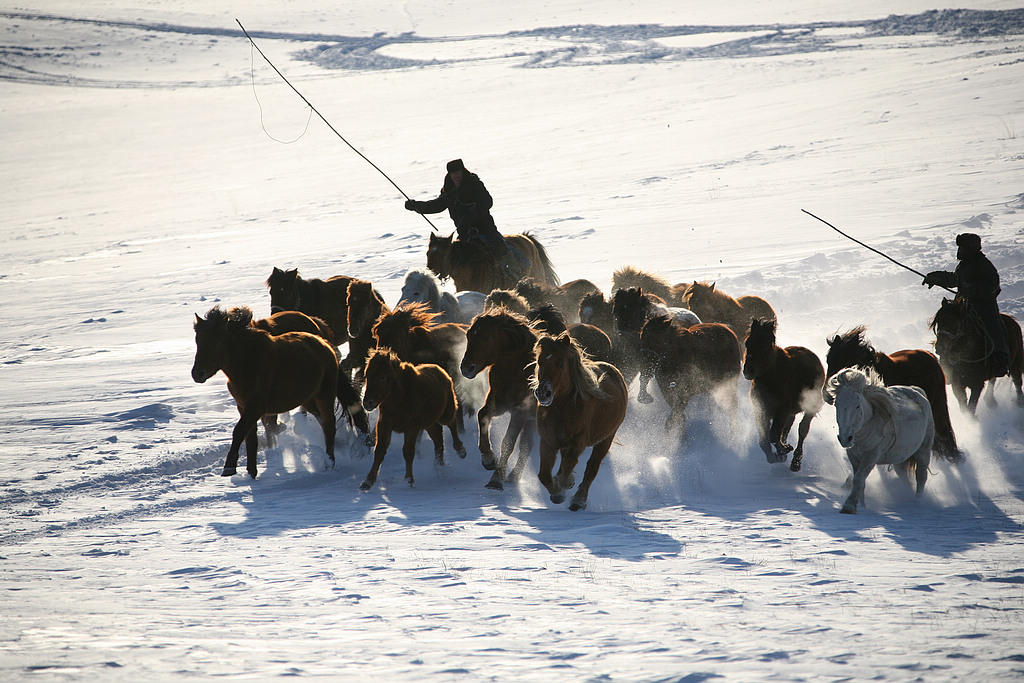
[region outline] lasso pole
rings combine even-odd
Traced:
[[[341,140],[354,152],[367,162],[382,175],[408,200],[410,197],[381,169],[365,155],[352,145],[313,105],[283,74],[263,52],[238,19],[236,17],[236,22],[252,45],[280,77],[327,126]],[[428,222],[432,231],[437,232],[436,227],[425,214],[419,214]]]
[[[924,279],[925,275],[914,269],[896,260],[879,250],[866,244],[847,234],[830,223],[802,208],[801,211],[823,223],[848,239],[887,259],[893,263],[909,271],[914,273]],[[940,285],[942,288],[951,293],[956,294],[955,290]]]

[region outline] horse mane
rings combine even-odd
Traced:
[[[437,325],[435,319],[442,314],[430,310],[427,304],[421,303],[409,303],[398,307],[390,312],[385,314],[378,320],[378,324],[387,321],[392,321],[409,328],[418,327],[431,328]]]
[[[474,327],[477,323],[492,322],[497,329],[507,335],[514,348],[534,345],[537,338],[535,330],[524,316],[499,306],[498,308],[487,310],[477,316],[474,322]]]
[[[295,281],[300,280],[297,269],[287,270],[282,270],[274,267],[271,274],[267,279],[264,286],[271,287],[273,282],[280,280],[282,276],[287,276],[290,274],[294,274]]]
[[[592,291],[583,296],[580,302],[580,307],[588,306],[592,307],[606,304],[608,303],[603,292],[599,291]]]
[[[569,381],[569,398],[573,401],[593,399],[602,400],[607,399],[608,395],[600,386],[601,377],[598,364],[588,359],[575,340],[567,332],[563,332],[556,337],[544,336],[537,341],[535,348],[535,359],[555,354],[563,357],[568,361]],[[539,383],[535,372],[530,386],[535,389]]]
[[[530,306],[535,307],[539,306],[544,303],[550,298],[553,288],[542,283],[531,277],[523,277],[516,285],[514,291],[525,299]]]
[[[943,312],[951,309],[955,309],[955,314],[962,318],[963,314],[963,304],[961,300],[944,298],[942,303],[939,309],[928,322],[929,327],[933,332],[937,334]]]
[[[543,327],[542,331],[550,335],[554,336],[567,330],[567,324],[564,316],[552,303],[545,303],[538,306],[535,306],[528,311],[526,317],[533,325],[534,329],[539,329]]]
[[[895,409],[892,397],[880,375],[872,368],[865,370],[854,368],[846,368],[832,376],[826,383],[824,390],[827,396],[834,401],[837,394],[844,389],[855,391],[863,394],[875,412],[880,413],[889,423],[894,419]]]
[[[655,293],[664,298],[671,296],[672,286],[666,279],[658,275],[642,270],[631,265],[627,265],[613,272],[613,290],[634,287],[640,287],[650,292]]]
[[[753,339],[761,345],[769,347],[776,345],[776,338],[777,320],[760,319],[753,319],[746,336],[745,342]],[[763,343],[768,340],[767,344]]]
[[[485,299],[484,306],[485,311],[504,308],[508,311],[523,315],[530,309],[529,302],[514,290],[496,289],[488,293]]]

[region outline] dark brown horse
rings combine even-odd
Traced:
[[[635,287],[659,297],[669,305],[677,306],[682,305],[681,294],[686,285],[672,285],[666,279],[659,275],[645,271],[630,265],[617,269],[613,274],[613,291]]]
[[[670,409],[665,429],[678,432],[681,437],[686,431],[685,409],[692,398],[703,393],[713,393],[725,406],[733,426],[736,422],[737,408],[737,385],[741,370],[741,357],[735,335],[727,326],[715,323],[698,324],[690,327],[683,326],[666,315],[660,315],[648,320],[641,331],[640,348],[644,363],[640,375],[640,393],[638,399],[641,403],[651,403],[655,399],[646,391],[647,384],[653,375]]]
[[[264,415],[282,413],[303,406],[321,421],[328,457],[334,462],[335,421],[334,400],[346,401],[337,393],[339,370],[336,352],[333,346],[319,336],[303,332],[289,332],[276,336],[252,325],[252,312],[247,308],[236,308],[226,313],[216,306],[203,319],[196,315],[194,326],[197,350],[191,375],[195,382],[203,383],[221,370],[228,378],[228,388],[235,401],[241,417],[234,428],[222,475],[229,476],[236,474],[241,444],[245,441],[248,472],[254,479],[257,475],[257,423]]]
[[[587,294],[581,299],[579,307],[579,318],[582,323],[590,324],[600,328],[611,337],[615,334],[615,317],[612,303],[606,299],[603,293],[598,291]]]
[[[461,406],[467,409],[479,406],[484,393],[484,377],[471,381],[463,377],[459,369],[466,345],[466,325],[454,323],[435,323],[438,314],[429,311],[425,304],[410,304],[400,306],[382,315],[371,330],[377,347],[386,347],[392,349],[400,359],[416,364],[431,363],[441,366],[455,382],[455,388]],[[460,412],[460,429],[462,417]]]
[[[980,320],[961,299],[944,299],[939,310],[929,324],[936,336],[935,348],[946,377],[962,410],[974,416],[982,392],[987,381],[995,379],[991,362],[993,346]],[[1022,391],[1022,377],[1024,373],[1024,350],[1020,325],[1009,315],[1001,313],[1010,352],[1009,375],[1016,389],[1017,403],[1024,406],[1024,395]],[[994,398],[990,391],[990,400],[994,404]]]
[[[585,510],[590,488],[625,416],[628,400],[627,387],[618,369],[607,363],[588,361],[567,332],[555,337],[540,337],[535,348],[535,373],[533,382],[538,403],[537,422],[540,439],[540,457],[539,480],[548,490],[552,502],[559,504],[565,500],[565,491],[575,484],[573,472],[582,453],[589,446],[593,446],[582,480],[571,501],[570,510]],[[561,463],[557,476],[551,476],[555,460],[560,451]]]
[[[406,468],[405,479],[414,486],[413,467],[416,442],[421,431],[426,430],[434,445],[436,465],[444,465],[444,447],[443,426],[447,426],[452,435],[453,447],[461,459],[467,455],[455,425],[458,405],[450,376],[439,366],[432,364],[414,364],[402,361],[390,349],[378,348],[370,352],[364,372],[365,382],[364,406],[369,410],[378,409],[373,464],[360,488],[367,492],[376,481],[393,432],[403,433],[404,437],[403,452]]]
[[[937,358],[928,351],[916,349],[903,350],[888,354],[876,351],[865,337],[866,327],[858,326],[840,335],[836,335],[826,339],[829,347],[826,359],[826,376],[831,377],[844,368],[873,369],[886,386],[902,385],[919,387],[923,390],[930,403],[935,428],[934,449],[937,455],[955,463],[962,458],[950,420],[946,390],[946,378]]]
[[[373,287],[369,281],[353,278],[349,283],[346,302],[347,308],[347,331],[349,338],[349,354],[350,364],[356,371],[357,378],[361,375],[370,349],[376,345],[371,333],[373,326],[379,318],[390,310],[383,298]]]
[[[347,303],[347,289],[352,278],[348,276],[337,276],[324,280],[318,279],[306,280],[299,276],[297,269],[281,270],[275,267],[266,282],[271,298],[271,312],[289,311],[298,311],[325,321],[332,331],[335,347],[349,342]],[[342,364],[349,372],[356,367],[346,359]]]
[[[640,349],[640,333],[645,323],[650,319],[661,314],[675,315],[678,311],[690,314],[685,323],[689,325],[700,323],[699,319],[686,309],[670,309],[660,296],[644,291],[640,286],[616,290],[613,296],[612,303],[616,334],[612,337],[617,367],[622,371],[625,380],[629,385],[640,371],[643,361]]]
[[[431,233],[427,253],[427,267],[443,281],[451,277],[457,291],[470,290],[487,293],[494,289],[506,289],[515,287],[517,280],[497,264],[485,246],[477,240],[463,240],[453,241],[453,235],[444,237]],[[505,239],[511,248],[518,250],[530,261],[530,268],[522,275],[532,277],[543,283],[558,285],[559,279],[544,248],[529,232],[519,235],[506,235]]]
[[[776,321],[754,319],[746,338],[743,376],[751,381],[750,396],[754,410],[760,445],[769,463],[785,462],[789,451],[794,452],[790,470],[795,472],[801,469],[804,442],[812,420],[823,405],[822,389],[825,377],[824,367],[813,351],[801,346],[779,347],[776,343]],[[798,428],[798,442],[795,450],[786,443],[797,413],[804,413]]]
[[[591,360],[609,362],[613,360],[611,341],[607,334],[598,327],[582,323],[567,325],[564,316],[551,302],[532,308],[527,312],[526,317],[537,331],[552,336],[556,336],[562,332],[567,331]]]
[[[267,331],[276,336],[288,332],[306,332],[320,336],[334,346],[333,335],[328,325],[321,319],[309,316],[297,311],[281,311],[270,316],[253,322],[254,326]],[[337,393],[349,426],[361,433],[368,443],[370,438],[368,418],[362,406],[358,390],[353,385],[347,372],[339,372]],[[267,437],[267,448],[274,448],[276,441],[275,436],[283,427],[278,424],[276,413],[262,417]]]
[[[759,296],[748,295],[736,299],[718,290],[715,283],[704,283],[695,281],[684,289],[681,296],[683,305],[693,311],[704,322],[715,322],[728,325],[737,336],[738,340],[744,340],[750,326],[750,321],[754,319],[776,320],[776,314],[770,304]]]
[[[534,348],[537,336],[530,324],[520,316],[503,309],[478,314],[469,330],[467,347],[461,363],[461,375],[472,380],[489,367],[488,379],[489,387],[485,401],[477,414],[481,460],[485,469],[495,470],[486,488],[501,490],[505,481],[516,481],[528,462],[533,445],[536,426],[536,401],[530,384],[533,372]],[[504,413],[512,413],[500,446],[499,455],[496,460],[490,441],[490,427],[492,419]],[[508,462],[517,440],[519,444],[519,457],[511,473],[507,472]]]
[[[565,318],[569,322],[578,322],[579,306],[583,297],[589,293],[600,291],[598,287],[588,280],[578,279],[562,285],[554,285],[542,283],[531,277],[522,278],[516,285],[515,289],[528,303],[532,309],[547,304],[553,305]]]

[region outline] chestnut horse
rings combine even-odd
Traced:
[[[337,393],[340,372],[335,348],[320,336],[302,332],[289,332],[276,336],[252,325],[252,311],[247,308],[233,308],[228,313],[215,306],[203,319],[195,315],[194,331],[197,349],[191,374],[195,383],[203,383],[221,370],[228,378],[228,389],[236,401],[240,417],[232,433],[232,439],[221,476],[236,475],[241,443],[245,441],[248,474],[256,479],[258,446],[256,426],[262,416],[286,412],[302,405],[321,421],[327,455],[334,462],[335,421],[334,404],[336,397],[344,403],[346,399]]]
[[[716,323],[704,323],[686,327],[666,315],[659,315],[647,321],[641,332],[640,343],[643,365],[640,375],[640,391],[638,399],[641,403],[652,403],[654,399],[647,391],[647,384],[653,375],[671,410],[666,423],[666,430],[678,430],[680,437],[685,433],[686,425],[685,410],[690,400],[698,394],[712,392],[724,403],[733,426],[735,426],[738,405],[737,396],[737,385],[741,369],[741,357],[735,335],[727,326]]]
[[[425,304],[411,304],[398,307],[382,315],[371,330],[377,347],[387,347],[393,350],[400,359],[416,364],[433,363],[442,367],[454,381],[460,405],[465,408],[480,406],[484,391],[485,378],[471,381],[463,377],[459,369],[466,344],[467,325],[452,323],[435,323],[437,314],[429,311]],[[458,417],[460,429],[463,425],[461,410]]]
[[[977,317],[961,299],[944,299],[939,310],[929,324],[936,336],[935,348],[946,377],[962,410],[974,416],[982,392],[987,381],[995,379],[990,361],[992,344]],[[1023,406],[1022,383],[1024,376],[1024,347],[1020,325],[1010,316],[1004,313],[1000,316],[1005,327],[1010,356],[1008,367],[1010,376],[1016,389],[1017,403]],[[994,403],[993,395],[990,390],[989,399]]]
[[[426,430],[434,444],[436,465],[444,465],[444,445],[443,426],[447,426],[452,435],[453,447],[461,459],[467,455],[455,424],[458,406],[451,378],[441,367],[433,364],[414,364],[402,361],[389,348],[377,348],[370,352],[364,372],[365,382],[364,405],[367,410],[379,409],[373,463],[360,489],[367,492],[376,481],[393,432],[404,433],[403,455],[406,467],[405,479],[414,486],[413,467],[416,442],[421,431]]]
[[[554,285],[542,283],[531,277],[525,277],[516,284],[515,289],[528,303],[532,309],[545,304],[552,304],[569,322],[578,322],[579,306],[583,297],[589,293],[600,291],[598,287],[588,280],[578,279],[562,285]]]
[[[468,379],[474,379],[489,367],[488,379],[489,387],[485,401],[477,414],[481,460],[485,469],[495,471],[486,487],[502,491],[504,481],[516,481],[530,459],[536,427],[536,404],[531,385],[533,357],[537,334],[523,317],[503,309],[498,309],[478,315],[467,333],[468,343],[461,364],[461,374]],[[490,427],[492,419],[507,412],[512,414],[500,446],[499,457],[495,459],[490,440]],[[508,462],[517,440],[519,441],[519,456],[512,473],[507,473]]]
[[[627,387],[619,370],[608,363],[588,361],[567,332],[555,337],[540,337],[535,347],[535,375],[532,383],[539,406],[537,412],[537,426],[540,439],[540,458],[539,479],[549,492],[551,501],[559,505],[565,498],[564,491],[575,484],[573,471],[582,453],[589,446],[593,446],[582,480],[571,501],[570,510],[576,511],[586,509],[589,490],[625,416],[628,400]],[[561,451],[561,463],[557,476],[551,477],[555,459]]]
[[[903,350],[887,354],[878,351],[865,339],[865,326],[858,326],[842,334],[826,338],[829,348],[826,359],[826,376],[831,377],[845,368],[873,369],[886,386],[917,386],[923,390],[930,404],[935,428],[934,448],[937,455],[955,463],[962,458],[950,420],[946,390],[946,378],[938,359],[930,352],[918,349]]]
[[[705,322],[716,322],[728,325],[737,336],[738,340],[745,339],[752,319],[777,320],[775,311],[767,301],[758,296],[748,295],[736,299],[718,290],[715,283],[704,283],[695,281],[691,284],[686,286],[681,295],[683,304],[701,318]]]
[[[451,277],[457,291],[470,290],[487,293],[494,289],[511,288],[517,284],[508,273],[496,263],[493,257],[479,240],[463,240],[453,241],[453,234],[445,238],[431,233],[427,253],[427,267],[444,282]],[[529,232],[518,235],[506,235],[505,239],[511,248],[518,250],[530,261],[530,267],[523,275],[536,278],[540,282],[555,285],[559,283],[558,277],[543,246]]]
[[[323,320],[311,317],[296,311],[282,311],[271,316],[251,322],[252,326],[265,330],[275,336],[288,332],[305,332],[320,336],[333,345],[333,333]],[[352,385],[346,373],[339,373],[338,393],[345,411],[349,424],[368,438],[369,431],[368,420],[365,412],[362,408],[358,392]],[[261,417],[265,430],[268,449],[276,446],[276,436],[284,427],[278,423],[276,412]]]
[[[271,298],[271,312],[298,311],[325,321],[332,331],[335,346],[339,347],[349,341],[347,303],[347,289],[352,278],[348,276],[337,276],[324,280],[318,279],[306,280],[300,277],[297,269],[282,270],[275,267],[266,282]],[[347,357],[341,364],[349,371],[357,368],[360,364],[350,362]]]
[[[759,435],[759,443],[769,463],[784,463],[790,450],[794,453],[790,468],[793,473],[801,469],[804,442],[812,420],[823,405],[822,389],[825,377],[824,368],[819,358],[809,349],[799,346],[779,347],[776,343],[776,320],[754,319],[745,340],[744,377],[751,381],[750,394]],[[795,450],[786,442],[797,413],[803,412],[798,429],[798,442]]]
[[[346,300],[347,310],[347,331],[349,338],[349,352],[348,357],[358,379],[361,377],[365,362],[370,350],[375,344],[372,334],[373,326],[379,318],[390,310],[383,298],[376,290],[369,281],[353,278],[349,283]]]

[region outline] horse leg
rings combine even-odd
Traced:
[[[258,443],[256,431],[256,427],[262,414],[254,410],[246,410],[239,404],[240,418],[233,429],[232,440],[222,471],[222,476],[234,476],[237,472],[237,466],[242,442],[246,444],[247,470],[254,479],[257,475],[256,467]]]
[[[540,464],[538,474],[540,482],[549,492],[552,502],[559,503],[564,501],[564,495],[554,482],[552,475],[555,460],[558,450],[556,443],[542,436],[540,446]]]
[[[768,463],[774,463],[774,455],[769,436],[770,430],[771,420],[766,411],[760,407],[759,402],[754,401],[754,416],[759,438],[759,445],[766,457]]]
[[[493,452],[490,441],[490,425],[495,412],[494,401],[487,400],[477,413],[478,427],[478,445],[481,455],[481,463],[485,470],[495,470],[498,464]]]
[[[262,416],[261,420],[263,424],[266,438],[267,446],[268,449],[277,447],[277,440],[276,435],[284,430],[285,426],[278,421],[278,416],[275,412],[267,415]]]
[[[592,448],[585,470],[582,482],[573,496],[569,507],[570,511],[585,510],[587,506],[589,490],[610,447],[615,435],[597,444]]]
[[[981,385],[970,386],[970,396],[967,403],[967,407],[971,416],[976,416],[976,410],[984,388],[984,381]]]
[[[557,501],[554,496],[551,497],[552,501],[559,504],[563,502],[565,498],[564,491],[573,487],[575,483],[574,470],[585,447],[581,447],[574,444],[561,448],[561,460],[559,470],[555,480],[556,485],[560,488],[560,493]]]
[[[988,408],[992,408],[996,407],[997,403],[995,396],[995,389],[996,379],[993,378],[987,382],[987,391],[985,391],[985,403]]]
[[[363,491],[367,491],[373,486],[377,479],[381,465],[385,456],[390,443],[392,430],[390,426],[379,416],[376,428],[376,440],[374,450],[374,458],[370,469],[364,481],[359,488]]]
[[[412,488],[414,486],[413,463],[415,457],[416,443],[422,430],[410,430],[404,432],[403,453],[406,468],[405,479]],[[443,432],[440,424],[436,423],[427,428],[427,432],[434,444],[436,465],[443,465]]]
[[[929,425],[921,445],[912,457],[916,465],[916,497],[920,499],[928,476],[928,470],[935,433],[935,428],[934,423]]]
[[[319,414],[322,430],[325,441],[325,449],[333,470],[335,463],[334,449],[336,437],[336,419],[334,411],[335,393],[333,389],[325,397],[321,397],[315,406],[315,408]]]
[[[519,411],[513,411],[507,428],[500,445],[499,456],[494,472],[486,487],[493,490],[504,490],[503,484],[507,476],[507,466],[517,438],[522,428],[523,418]]]
[[[454,423],[447,425],[451,434],[453,443],[453,447],[460,459],[464,459],[467,455],[466,449],[457,428]]]
[[[848,455],[854,470],[851,492],[840,511],[845,514],[856,514],[858,502],[864,506],[864,491],[866,478],[873,469],[878,458],[878,453],[874,451],[862,454],[862,459],[855,461],[848,450]]]
[[[787,454],[795,449],[788,442],[788,438],[795,420],[796,413],[785,415],[781,421],[781,426],[778,432],[777,437],[774,442],[778,450],[779,462],[784,462]]]
[[[519,456],[516,465],[506,480],[512,482],[517,482],[526,466],[529,462],[533,447],[534,439],[534,433],[536,429],[536,421],[534,417],[528,413],[524,419],[524,423],[521,427],[519,439]]]
[[[809,432],[810,424],[815,416],[815,413],[805,412],[798,427],[798,441],[790,467],[791,471],[796,472],[801,469],[803,452],[803,448],[804,442]]]

